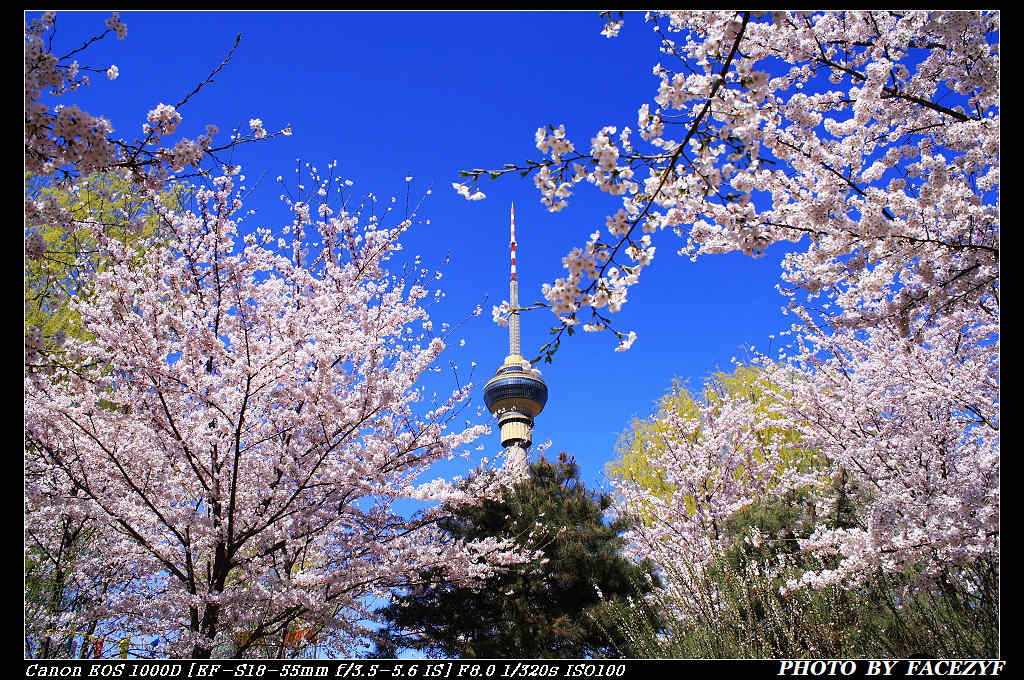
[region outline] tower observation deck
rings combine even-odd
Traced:
[[[492,378],[484,385],[484,401],[488,409],[498,420],[501,431],[501,444],[507,450],[517,448],[522,449],[524,456],[532,442],[532,430],[534,419],[544,408],[548,395],[547,385],[536,373],[521,354],[520,345],[520,328],[517,273],[516,268],[516,246],[514,212],[514,205],[511,212],[511,262],[509,328],[510,339],[508,356]]]

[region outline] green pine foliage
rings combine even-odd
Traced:
[[[587,490],[578,476],[578,466],[562,452],[556,464],[542,458],[530,466],[528,479],[508,490],[500,502],[491,501],[465,509],[441,526],[456,539],[473,539],[487,537],[512,538],[542,552],[544,558],[488,578],[478,589],[447,583],[439,573],[423,573],[425,586],[395,594],[390,605],[379,611],[388,623],[378,642],[377,656],[390,657],[409,647],[431,655],[453,658],[581,658],[620,655],[629,646],[624,638],[610,639],[600,624],[601,613],[610,603],[637,596],[650,589],[648,571],[620,557],[622,522],[603,520],[612,498]]]

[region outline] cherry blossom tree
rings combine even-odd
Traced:
[[[444,537],[434,524],[448,509],[495,495],[510,475],[494,469],[469,485],[421,479],[428,467],[479,436],[485,427],[445,428],[469,393],[469,385],[432,404],[416,382],[444,349],[422,304],[429,291],[412,276],[394,276],[386,269],[410,220],[392,226],[323,204],[311,218],[309,202],[294,202],[294,221],[275,234],[263,227],[243,235],[238,228],[242,206],[231,168],[208,187],[196,189],[196,210],[164,213],[168,243],[148,249],[141,261],[114,238],[104,242],[112,266],[97,275],[91,295],[71,302],[90,338],[69,338],[59,352],[29,356],[25,385],[27,468],[27,521],[34,534],[44,534],[62,517],[88,518],[98,528],[93,553],[73,566],[83,582],[116,563],[119,580],[97,594],[80,621],[53,621],[54,629],[101,621],[108,630],[161,639],[156,654],[173,656],[246,655],[298,625],[319,630],[318,644],[339,654],[352,649],[369,614],[364,597],[414,582],[420,572],[441,567],[455,582],[468,582],[519,556],[497,539],[461,543]],[[391,506],[401,498],[430,504],[408,519]]]
[[[355,649],[372,614],[365,598],[415,581],[423,571],[440,567],[456,582],[473,582],[503,563],[527,558],[500,541],[452,542],[434,524],[452,508],[493,496],[515,475],[503,469],[481,469],[469,483],[424,478],[429,468],[481,434],[483,426],[446,429],[472,388],[464,386],[438,402],[416,384],[444,347],[425,309],[424,271],[392,275],[387,269],[412,216],[393,224],[328,204],[331,188],[317,178],[320,200],[292,199],[293,222],[278,230],[241,231],[240,168],[225,165],[217,154],[241,143],[271,138],[258,118],[249,121],[250,130],[217,147],[212,126],[198,138],[165,142],[181,122],[180,108],[227,63],[227,59],[177,105],[156,105],[133,142],[115,138],[106,120],[69,104],[49,107],[49,97],[65,97],[89,81],[76,57],[95,40],[127,31],[115,13],[104,32],[60,58],[51,53],[55,16],[49,12],[25,27],[26,167],[42,190],[26,192],[26,253],[32,262],[44,261],[50,249],[42,233],[80,234],[89,247],[79,254],[103,265],[86,269],[65,304],[79,331],[48,338],[38,326],[26,330],[25,393],[26,548],[62,567],[61,588],[45,592],[31,633],[45,653],[68,653],[76,635],[85,633],[99,655],[112,653],[103,642],[121,640],[117,653],[164,656],[254,655],[292,651],[315,636],[319,649],[339,655]],[[82,179],[115,172],[131,186],[103,194],[109,182],[89,185],[104,205],[116,206],[127,191],[145,205],[161,236],[141,251],[120,235],[144,224],[128,212],[95,219],[48,196],[82,194]],[[191,190],[191,211],[160,195],[189,179],[208,178]],[[410,517],[393,508],[400,499],[418,501],[425,509]]]
[[[654,103],[639,106],[636,128],[605,126],[594,135],[588,148],[578,149],[563,126],[540,128],[535,139],[544,159],[492,170],[463,171],[467,196],[481,177],[517,172],[532,176],[549,210],[562,210],[578,184],[591,183],[621,203],[604,225],[563,259],[566,275],[543,286],[544,298],[561,323],[540,353],[550,360],[564,331],[580,324],[588,331],[611,329],[611,315],[619,311],[661,242],[691,259],[735,250],[756,258],[775,244],[787,244],[779,290],[788,297],[793,345],[777,357],[753,357],[763,376],[777,384],[780,402],[768,412],[734,397],[704,409],[694,418],[665,418],[666,430],[678,433],[668,451],[646,457],[675,491],[668,499],[624,483],[622,511],[640,507],[657,520],[640,526],[632,538],[636,553],[664,564],[706,565],[722,547],[721,523],[759,498],[822,487],[842,475],[853,475],[864,495],[856,526],[815,531],[800,546],[827,561],[790,582],[788,587],[854,586],[877,572],[914,574],[918,588],[957,581],[978,597],[989,597],[973,576],[979,563],[999,574],[999,12],[896,11],[786,12],[679,11],[648,15],[661,39],[662,60],[652,69],[658,80]],[[820,461],[813,474],[795,468],[763,432],[794,431]],[[636,333],[614,330],[621,351],[634,344]],[[604,35],[616,36],[624,23],[608,14]]]

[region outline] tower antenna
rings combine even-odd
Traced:
[[[520,355],[520,327],[518,293],[518,284],[516,268],[516,242],[514,202],[511,207],[510,218],[510,301],[509,323],[510,343],[510,355]]]

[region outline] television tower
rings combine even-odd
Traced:
[[[506,450],[507,459],[518,458],[525,461],[526,453],[532,442],[531,434],[535,416],[541,412],[547,402],[548,392],[546,384],[531,368],[520,352],[520,331],[514,211],[514,203],[511,209],[511,258],[509,326],[509,353],[493,377],[484,385],[484,401],[489,411],[498,418],[501,431],[501,444]]]

